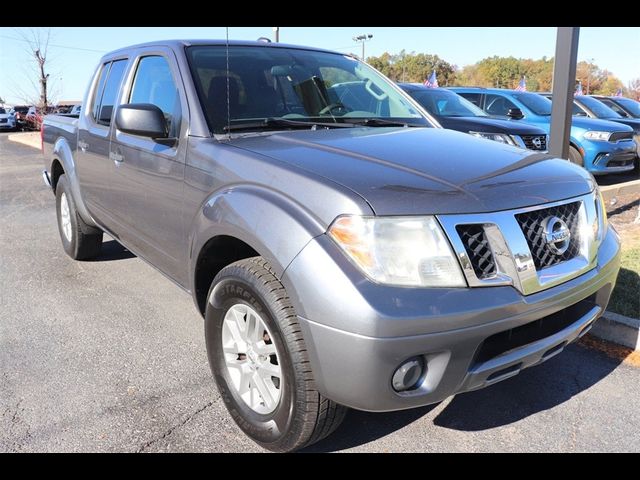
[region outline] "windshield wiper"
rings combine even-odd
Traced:
[[[375,127],[393,126],[406,127],[425,127],[428,125],[417,124],[413,124],[408,122],[375,117],[373,118],[341,117],[356,125],[361,125]]]
[[[314,127],[327,128],[353,127],[353,125],[348,123],[333,123],[310,121],[291,120],[289,119],[269,117],[261,120],[229,125],[224,127],[224,131],[231,132],[231,131],[252,130],[267,130],[285,127],[300,129],[313,129]]]

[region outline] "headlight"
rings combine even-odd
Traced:
[[[591,140],[602,141],[608,141],[611,135],[611,132],[597,131],[589,131],[584,134],[584,138]]]
[[[394,285],[424,287],[465,287],[466,283],[457,260],[436,219],[432,216],[416,217],[379,217],[341,216],[336,219],[328,230],[329,235],[361,270],[374,281],[385,284]]]
[[[491,140],[510,145],[519,146],[510,135],[498,133],[473,132],[469,132],[469,134],[477,137]]]

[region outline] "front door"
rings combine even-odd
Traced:
[[[186,97],[177,87],[180,76],[175,57],[169,49],[154,49],[139,53],[120,100],[122,104],[135,103],[154,104],[162,110],[168,123],[170,140],[157,140],[122,132],[115,128],[112,139],[110,156],[116,173],[114,177],[123,190],[123,196],[126,200],[126,243],[153,264],[183,285],[187,284],[185,269],[187,251],[184,224],[182,215],[187,123],[188,118]]]

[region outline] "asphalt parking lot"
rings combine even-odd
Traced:
[[[41,181],[42,160],[39,151],[8,141],[4,132],[0,136],[0,272],[2,287],[0,291],[0,452],[66,451],[135,452],[172,451],[245,452],[262,450],[245,437],[228,416],[216,390],[207,364],[202,323],[190,297],[153,269],[105,236],[103,255],[95,262],[74,262],[63,253],[56,226],[54,198]],[[547,451],[640,451],[640,369],[580,345],[573,345],[548,362],[490,388],[457,396],[435,406],[389,414],[350,413],[340,430],[308,451],[426,452]]]

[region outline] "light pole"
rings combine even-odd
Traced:
[[[360,35],[353,37],[353,41],[357,42],[361,42],[362,46],[362,53],[361,60],[365,62],[365,42],[371,39],[374,36],[371,34],[362,34],[364,35]]]
[[[274,34],[274,39],[275,43],[278,43],[279,41],[279,27],[272,27]]]

